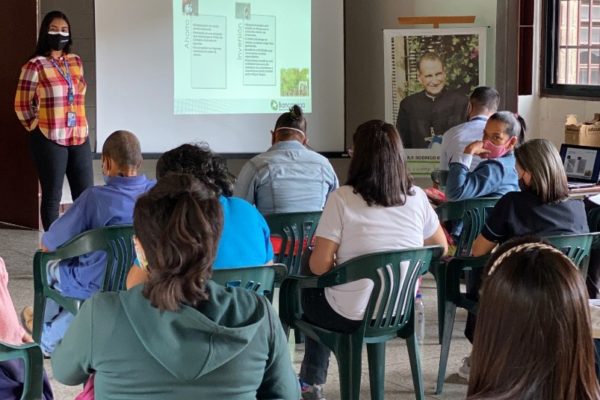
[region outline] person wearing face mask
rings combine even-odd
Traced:
[[[471,143],[465,147],[463,152],[455,154],[451,157],[445,191],[448,201],[456,201],[479,197],[486,197],[501,196],[509,192],[519,190],[517,172],[515,168],[515,159],[513,151],[517,145],[523,142],[526,127],[523,119],[509,111],[499,111],[490,116],[485,126],[482,139]],[[474,154],[478,155],[482,160],[473,171],[469,171]]]
[[[43,250],[52,251],[82,232],[97,228],[114,225],[132,224],[134,206],[138,197],[148,191],[156,182],[138,174],[138,170],[142,162],[140,143],[133,133],[122,130],[112,133],[104,143],[102,151],[102,170],[106,185],[89,187],[77,198],[69,209],[51,225],[48,231],[43,234],[42,239]],[[90,297],[100,288],[104,272],[105,252],[95,252],[74,259],[64,260],[49,268],[49,282],[65,296],[84,300]],[[46,354],[51,354],[57,344],[63,336],[73,318],[72,314],[59,309],[56,304],[48,300],[44,322],[41,344],[42,351]],[[26,306],[21,315],[31,315],[31,310]]]
[[[567,179],[559,153],[552,143],[545,139],[531,139],[514,150],[520,191],[510,192],[504,195],[497,203],[489,215],[481,232],[474,242],[472,248],[472,256],[480,256],[490,253],[496,246],[513,238],[531,235],[544,236],[584,233],[589,232],[585,209],[582,199],[568,199]],[[481,285],[481,271],[472,271],[467,282],[468,292],[467,297],[477,302]],[[469,313],[464,335],[473,343],[476,320],[476,316]],[[468,357],[458,373],[464,377],[468,374],[470,361]]]
[[[82,62],[79,56],[71,52],[72,36],[70,24],[65,14],[59,11],[52,11],[45,15],[40,27],[37,45],[34,55],[22,68],[17,87],[14,104],[16,115],[30,135],[30,149],[39,177],[42,194],[40,213],[43,227],[46,232],[54,220],[58,218],[65,173],[68,179],[73,200],[77,199],[84,190],[93,185],[92,157],[88,136],[88,125],[85,112],[86,82],[84,78]]]
[[[489,253],[498,243],[502,243],[511,238],[533,234],[541,236],[582,233],[589,232],[585,208],[582,200],[568,197],[567,179],[559,153],[552,143],[546,139],[532,139],[515,149],[516,167],[520,192],[511,192],[504,195],[492,210],[481,233],[476,239],[472,248],[473,255],[477,256]]]

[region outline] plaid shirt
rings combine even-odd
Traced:
[[[73,84],[74,100],[72,105],[68,105],[68,82],[53,64],[50,58],[42,56],[35,57],[28,61],[22,68],[16,92],[14,105],[17,116],[27,130],[31,131],[38,127],[45,136],[56,143],[64,146],[77,145],[84,143],[88,135],[88,127],[84,104],[86,85],[83,75],[83,67],[80,57],[74,54],[68,54],[57,61],[57,65],[64,69],[64,63],[67,62]],[[74,112],[76,116],[76,124],[73,128],[67,126],[67,112]]]

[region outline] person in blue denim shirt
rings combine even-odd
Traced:
[[[242,198],[255,205],[263,215],[279,213],[322,211],[327,195],[339,186],[338,180],[333,168],[327,159],[321,155],[307,148],[308,140],[306,134],[306,120],[303,115],[302,110],[298,105],[294,105],[289,112],[282,114],[278,119],[272,134],[272,147],[266,152],[258,155],[246,163],[239,174],[234,190],[234,196]]]
[[[156,182],[143,175],[137,175],[143,160],[139,140],[132,132],[121,130],[111,134],[103,144],[102,153],[102,169],[106,185],[94,186],[85,190],[65,213],[51,225],[42,237],[43,250],[53,251],[80,233],[97,228],[115,225],[132,224],[134,206],[138,197],[150,189]],[[102,252],[94,252],[49,266],[49,281],[53,287],[65,296],[84,300],[90,297],[100,289],[104,274],[106,254]],[[48,300],[45,311],[41,342],[41,347],[44,353],[51,354],[73,319],[73,315],[60,308],[55,302]]]
[[[492,115],[488,120],[485,127],[482,140],[473,142],[466,146],[463,153],[454,154],[451,158],[445,193],[449,201],[455,201],[487,196],[500,196],[506,193],[519,190],[517,173],[515,167],[515,158],[512,150],[524,140],[526,125],[522,118],[508,111],[501,111]],[[469,171],[470,165],[474,155],[478,155],[484,160],[473,171]]]

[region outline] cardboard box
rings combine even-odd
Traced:
[[[595,117],[593,121],[584,123],[570,124],[565,125],[565,143],[567,144],[600,147],[600,114],[595,114]]]

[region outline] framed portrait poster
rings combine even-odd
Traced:
[[[384,30],[385,117],[387,122],[394,124],[398,128],[404,144],[411,173],[415,176],[425,176],[439,167],[440,144],[444,133],[450,128],[466,121],[468,97],[474,88],[485,84],[485,61],[486,27],[470,28],[432,29],[402,29]]]

